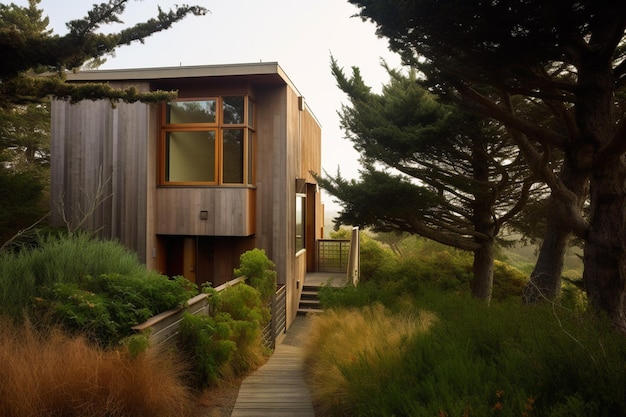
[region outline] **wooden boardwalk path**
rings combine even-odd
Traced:
[[[231,417],[315,417],[308,386],[304,377],[303,362],[304,355],[302,346],[306,339],[309,321],[306,316],[298,316],[287,331],[285,339],[277,345],[275,351],[266,364],[246,378],[242,383]],[[313,273],[306,276],[305,285],[321,286],[331,280],[333,286],[341,286],[346,284],[345,274]]]
[[[266,364],[245,379],[241,386],[231,417],[315,417],[308,387],[303,375],[303,355],[301,347],[284,344],[280,344]]]

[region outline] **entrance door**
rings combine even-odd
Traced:
[[[194,283],[198,285],[197,278],[197,242],[196,238],[190,237],[185,237],[183,241],[183,267],[182,274],[185,278]]]

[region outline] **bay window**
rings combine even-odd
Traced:
[[[255,139],[254,120],[254,103],[247,95],[215,97],[198,100],[180,100],[163,105],[162,115],[160,153],[161,166],[160,183],[164,185],[252,185],[254,181],[254,143]]]

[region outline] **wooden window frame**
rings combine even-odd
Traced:
[[[256,182],[255,156],[256,148],[256,102],[247,94],[226,94],[218,96],[194,97],[175,100],[177,102],[183,102],[216,100],[216,113],[215,122],[205,123],[192,123],[166,124],[168,103],[162,103],[160,107],[159,128],[159,155],[157,159],[159,164],[158,171],[159,179],[158,184],[162,186],[212,186],[245,187],[254,186]],[[168,156],[166,146],[167,133],[180,132],[209,131],[216,130],[215,159],[215,181],[166,181],[166,166]],[[243,149],[242,162],[243,168],[242,183],[224,183],[224,177],[223,132],[228,129],[243,129]],[[223,97],[235,97],[240,96],[244,98],[243,111],[244,109],[243,123],[233,124],[225,124],[223,120]],[[251,118],[249,114],[251,109],[253,113]]]

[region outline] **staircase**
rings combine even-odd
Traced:
[[[317,313],[322,311],[320,304],[318,295],[319,287],[310,285],[304,285],[300,299],[299,305],[297,313],[301,315],[309,313]]]

